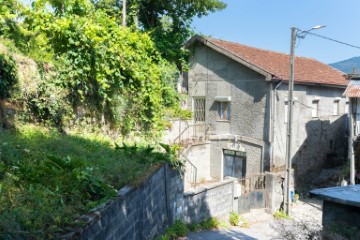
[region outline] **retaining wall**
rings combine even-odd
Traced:
[[[233,188],[234,180],[230,179],[213,185],[211,187],[198,189],[196,191],[184,194],[184,184],[183,180],[176,171],[172,170],[168,165],[164,165],[154,173],[138,187],[127,186],[121,189],[118,193],[118,197],[104,205],[100,206],[89,213],[79,218],[86,223],[81,227],[75,229],[67,234],[60,237],[62,239],[82,239],[86,240],[97,239],[120,239],[133,240],[153,239],[164,232],[167,227],[173,223],[176,219],[180,219],[186,222],[199,222],[210,217],[224,217],[233,210]]]

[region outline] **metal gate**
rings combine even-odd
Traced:
[[[265,174],[262,174],[258,175],[254,175],[244,178],[239,179],[238,181],[241,187],[241,194],[238,199],[238,212],[239,214],[243,213],[250,212],[251,209],[256,209],[265,208]]]

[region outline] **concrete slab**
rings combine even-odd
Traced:
[[[360,207],[360,184],[356,184],[358,185],[353,185],[337,187],[325,188],[317,189],[310,191],[310,194],[314,195],[324,200],[325,200],[342,204],[351,206]]]

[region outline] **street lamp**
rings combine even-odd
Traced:
[[[293,99],[294,77],[294,58],[295,46],[296,38],[305,38],[306,34],[310,31],[320,29],[325,27],[325,25],[317,25],[308,30],[304,31],[294,27],[291,28],[291,37],[290,60],[290,74],[288,95],[289,101],[288,121],[287,128],[287,136],[286,155],[287,159],[286,164],[286,188],[285,205],[284,203],[286,215],[290,215],[290,193],[291,167],[292,163],[291,158],[292,154],[291,150],[292,144],[291,140],[292,136],[293,109]]]

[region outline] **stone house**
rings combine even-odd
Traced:
[[[349,147],[350,167],[350,184],[359,183],[360,181],[360,158],[358,150],[360,146],[360,74],[348,74],[347,77],[350,81],[343,95],[349,99],[349,146],[353,147]]]
[[[228,176],[242,178],[268,171],[282,171],[285,167],[287,118],[288,105],[287,98],[290,67],[289,55],[212,38],[195,36],[185,44],[190,52],[190,66],[188,76],[188,106],[193,112],[193,120],[181,133],[177,140],[184,143],[183,154],[193,168],[197,169],[196,181],[213,180],[222,180]],[[313,59],[301,57],[295,57],[295,68],[293,138],[293,165],[297,185],[310,183],[319,173],[323,167],[341,164],[346,154],[346,141],[345,132],[347,99],[342,96],[348,82],[341,72]]]

